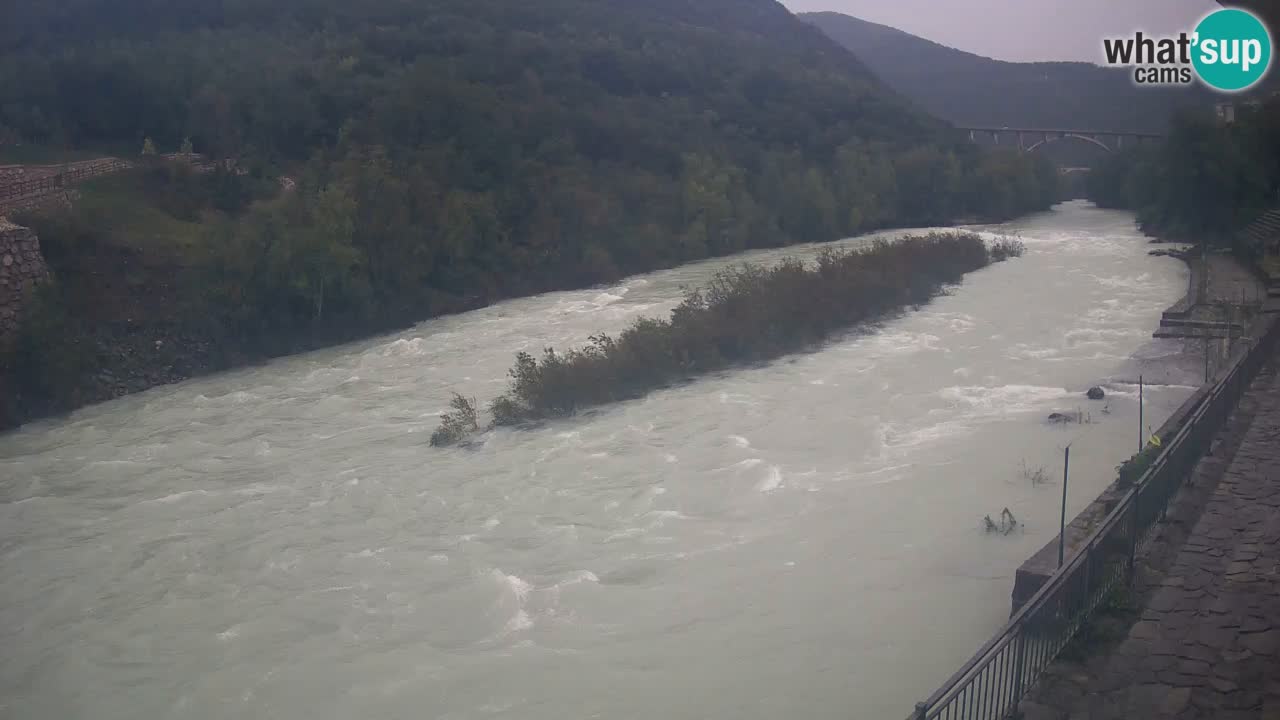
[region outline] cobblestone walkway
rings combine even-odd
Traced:
[[[1089,663],[1088,671],[1060,673],[1051,699],[1042,697],[1030,707],[1025,717],[1100,720],[1175,718],[1185,720],[1203,718],[1280,720],[1280,380],[1273,363],[1251,387],[1247,399],[1257,410],[1198,519],[1127,636],[1106,656]]]

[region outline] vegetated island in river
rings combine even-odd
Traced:
[[[509,390],[491,403],[492,426],[513,426],[539,420],[569,416],[582,409],[635,398],[675,382],[735,365],[772,359],[817,343],[834,333],[881,318],[905,307],[925,304],[969,272],[1023,253],[1022,242],[1003,238],[988,246],[980,236],[967,231],[908,236],[896,241],[879,240],[862,249],[822,251],[811,266],[792,256],[771,267],[747,263],[718,272],[705,289],[689,291],[667,320],[641,317],[616,338],[603,334],[593,336],[588,347],[561,353],[547,347],[541,360],[522,352],[517,355]],[[455,393],[451,407],[430,439],[433,446],[453,445],[481,428],[475,402]]]

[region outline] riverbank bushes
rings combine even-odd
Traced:
[[[490,405],[495,427],[570,415],[585,408],[638,397],[655,389],[738,364],[763,361],[816,344],[836,333],[883,317],[902,308],[922,305],[967,273],[1023,252],[1019,241],[1000,241],[988,248],[980,236],[970,233],[934,233],[890,242],[882,240],[860,250],[824,250],[811,265],[790,257],[771,267],[748,263],[718,272],[704,289],[691,290],[666,320],[642,317],[616,337],[602,334],[591,337],[587,347],[561,352],[548,348],[540,358],[521,352],[510,372],[510,389]],[[432,445],[452,444],[466,435],[458,428],[475,428],[474,406],[461,407],[456,397],[453,411],[446,414]]]
[[[1118,477],[1118,486],[1122,489],[1127,489],[1133,486],[1151,466],[1160,453],[1160,446],[1148,443],[1139,453],[1132,456],[1117,467]]]

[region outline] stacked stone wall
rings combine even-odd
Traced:
[[[48,269],[41,253],[36,233],[29,228],[17,226],[0,217],[0,348],[8,347],[16,335],[24,308],[36,286],[48,277]]]

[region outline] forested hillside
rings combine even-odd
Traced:
[[[84,333],[79,321],[109,305],[89,291],[103,268],[76,261],[90,256],[127,259],[131,272],[130,333],[173,336],[135,318],[151,280],[173,289],[164,320],[208,346],[242,357],[285,352],[519,294],[595,283],[630,273],[744,249],[835,238],[883,226],[934,224],[958,217],[1002,218],[1047,206],[1053,197],[1054,172],[1031,158],[979,151],[884,87],[856,57],[769,0],[165,0],[47,0],[20,4],[0,29],[0,139],[64,148],[139,149],[148,137],[161,152],[175,150],[188,138],[197,152],[236,159],[249,176],[223,175],[207,183],[158,168],[124,181],[134,191],[63,218],[31,218],[51,252],[60,287],[40,304],[57,321],[28,324],[72,339]],[[71,349],[33,334],[10,365],[12,377],[42,374],[40,382],[20,382],[23,407],[72,403],[45,396],[67,383],[48,377],[52,352],[78,353],[81,376],[110,361],[100,336],[113,319],[97,317],[93,336]],[[132,242],[137,217],[181,230],[182,242],[165,246],[168,231],[147,230],[144,248]],[[297,178],[297,190],[274,197],[263,191],[277,173]],[[148,213],[121,211],[134,201],[148,204]]]
[[[1163,131],[1178,106],[1203,103],[1205,95],[1199,89],[1135,87],[1129,70],[1068,62],[1015,63],[996,60],[947,47],[887,26],[836,13],[807,13],[799,16],[856,54],[891,87],[937,117],[962,125],[1050,128],[1063,127],[1129,131]]]

